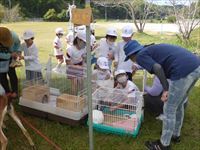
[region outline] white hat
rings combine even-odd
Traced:
[[[33,31],[29,30],[26,30],[23,34],[22,39],[26,40],[30,39],[34,37],[34,35]]]
[[[109,69],[108,60],[106,57],[99,57],[97,60],[97,65],[102,69]]]
[[[127,25],[122,28],[122,32],[121,36],[124,37],[131,37],[134,32],[133,31],[133,27],[131,25]]]
[[[85,30],[78,30],[76,36],[77,37],[85,42],[86,42],[86,34]]]
[[[126,74],[126,71],[121,69],[122,70],[119,70],[115,71],[114,76],[115,74],[115,77],[120,74]]]
[[[58,34],[64,34],[64,32],[63,28],[59,27],[57,29],[56,27],[55,33]]]
[[[111,27],[107,29],[106,35],[115,36],[117,37],[117,32],[115,28]]]

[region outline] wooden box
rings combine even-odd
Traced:
[[[64,94],[60,95],[58,98],[57,96],[56,106],[62,108],[73,111],[78,112],[82,111],[83,109],[86,105],[86,99],[82,97],[68,94]]]
[[[49,101],[50,91],[49,87],[41,85],[34,85],[23,89],[22,92],[22,98],[23,98],[27,100],[37,101],[43,103],[47,103]]]

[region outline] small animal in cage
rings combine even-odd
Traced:
[[[104,115],[102,111],[98,110],[93,110],[93,114],[92,112],[93,117],[93,121],[94,123],[99,124],[103,123],[104,119]]]
[[[141,121],[142,114],[141,116],[142,107],[141,107],[143,102],[138,96],[142,96],[138,94],[134,94],[137,95],[134,97],[129,97],[128,92],[121,89],[107,88],[102,88],[102,87],[98,89],[93,93],[93,106],[95,110],[93,112],[93,118],[94,128],[96,128],[101,131],[102,130],[106,132],[107,133],[112,133],[127,134],[136,135],[138,132]]]
[[[30,100],[39,102],[44,103],[48,103],[49,101],[50,90],[49,87],[42,85],[31,85],[33,86],[29,86],[23,89],[22,94],[22,98],[27,99],[25,100]]]

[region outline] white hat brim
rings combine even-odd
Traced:
[[[129,34],[122,34],[121,37],[131,37],[133,33]]]
[[[100,65],[98,66],[102,69],[109,69],[109,66],[106,66]]]

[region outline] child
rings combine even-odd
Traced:
[[[128,77],[125,70],[118,70],[116,71],[115,72],[115,76],[117,83],[116,87],[114,88],[124,90],[124,93],[125,91],[128,95],[127,94],[127,99],[124,99],[122,103],[121,101],[122,104],[118,104],[112,107],[111,110],[112,111],[118,108],[123,107],[124,107],[124,103],[123,105],[124,101],[126,104],[130,104],[128,103],[132,104],[134,99],[132,99],[136,97],[135,93],[140,90],[138,88],[132,81],[128,80]]]
[[[20,56],[22,57],[20,58],[25,60],[26,77],[26,80],[40,80],[42,79],[41,66],[39,62],[38,55],[38,49],[35,44],[34,41],[34,35],[33,31],[29,30],[27,30],[23,33],[23,37],[22,37],[24,41],[21,46],[22,51],[24,51],[24,56]]]
[[[111,75],[109,68],[108,61],[109,60],[105,57],[99,57],[97,60],[97,69],[94,70],[92,75],[94,80],[106,80],[110,79]]]
[[[115,28],[108,28],[108,30],[107,30],[105,38],[100,39],[99,46],[95,51],[97,59],[99,57],[104,57],[108,58],[109,67],[111,70],[112,61],[114,58],[114,56],[116,48],[115,42],[117,38],[117,32]]]
[[[126,61],[124,61],[126,56],[123,49],[125,44],[132,39],[133,33],[134,35],[133,28],[131,25],[126,25],[122,28],[122,32],[121,36],[123,40],[124,41],[121,41],[117,43],[117,47],[115,56],[115,60],[114,65],[117,70],[118,70],[122,69],[126,71],[127,75],[129,80],[132,81],[132,75],[134,74],[132,74],[134,70],[133,70],[135,67],[134,63],[130,60]]]
[[[83,66],[84,62],[84,57],[86,54],[86,33],[83,31],[78,31],[73,42],[73,45],[67,49],[66,60],[66,64],[69,65]]]
[[[84,67],[85,61],[84,61],[86,53],[86,35],[85,31],[77,31],[77,33],[73,42],[73,45],[71,46],[67,49],[67,53],[65,58],[67,66],[67,74],[69,79],[71,79],[71,94],[75,94],[75,95],[79,92],[77,91],[83,89],[84,74],[85,72]]]
[[[58,72],[60,72],[60,68],[62,64],[64,61],[63,56],[62,45],[61,38],[62,38],[64,33],[63,29],[59,27],[60,28],[56,28],[55,33],[56,31],[56,37],[55,37],[53,42],[54,50],[54,54],[56,57],[58,63],[57,64],[55,68],[53,68],[53,71]]]

